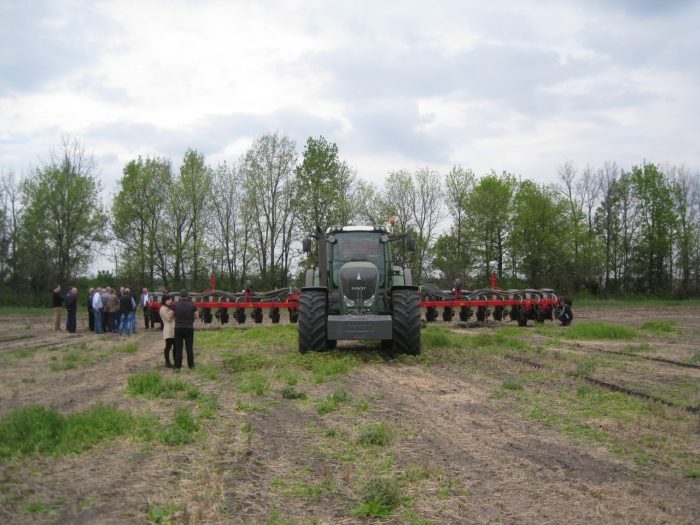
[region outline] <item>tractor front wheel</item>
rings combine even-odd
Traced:
[[[394,348],[398,353],[402,353],[410,355],[419,355],[421,343],[421,320],[419,296],[417,291],[401,289],[393,291],[392,296],[392,336]]]
[[[301,293],[300,298],[298,322],[298,344],[299,352],[303,354],[309,351],[325,351],[328,343],[327,338],[327,300],[326,293],[321,291],[306,291]]]

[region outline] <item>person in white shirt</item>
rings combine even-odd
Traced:
[[[94,323],[95,333],[103,333],[102,322],[102,314],[103,306],[101,296],[103,289],[99,289],[95,291],[93,296],[92,309],[92,314],[94,317]]]

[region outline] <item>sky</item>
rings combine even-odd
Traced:
[[[188,147],[204,153],[209,164],[240,159],[256,137],[272,131],[294,138],[300,155],[307,138],[321,135],[338,145],[341,157],[364,179],[379,184],[391,170],[430,168],[445,174],[454,164],[473,169],[477,175],[504,170],[542,183],[556,182],[558,168],[566,161],[596,169],[611,160],[626,169],[645,161],[699,170],[700,159],[700,1],[681,0],[495,1],[202,1],[0,0],[0,169],[24,173],[46,161],[65,136],[76,137],[96,159],[104,192],[113,192],[125,164],[139,155],[168,157],[178,167]]]

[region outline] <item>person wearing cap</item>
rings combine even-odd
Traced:
[[[182,289],[179,294],[181,299],[175,303],[175,326],[174,335],[175,341],[174,368],[177,370],[181,368],[183,355],[182,356],[183,343],[186,349],[188,367],[193,370],[194,366],[193,342],[194,338],[194,323],[196,311],[196,307],[189,297],[187,289]]]

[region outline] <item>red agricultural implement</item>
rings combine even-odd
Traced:
[[[496,287],[492,279],[492,287],[476,290],[462,290],[458,281],[452,290],[442,290],[431,284],[422,285],[419,289],[421,308],[428,323],[438,320],[440,308],[443,322],[451,322],[457,315],[460,321],[469,322],[473,318],[478,322],[484,322],[491,318],[495,321],[511,320],[517,322],[519,326],[525,326],[529,319],[539,323],[556,319],[564,305],[564,299],[556,295],[552,289],[503,290]],[[215,289],[215,281],[212,276],[212,289],[197,293],[189,293],[200,313],[201,320],[206,324],[212,323],[215,317],[222,324],[227,324],[232,316],[240,324],[244,324],[249,314],[254,323],[262,323],[266,311],[272,323],[280,323],[282,310],[287,310],[290,323],[298,322],[300,290],[296,288],[284,288],[266,292],[255,292],[250,284],[241,292],[228,292]],[[150,293],[156,299],[150,303],[152,314],[158,322],[158,311],[166,295],[178,300],[179,292],[160,292]]]

